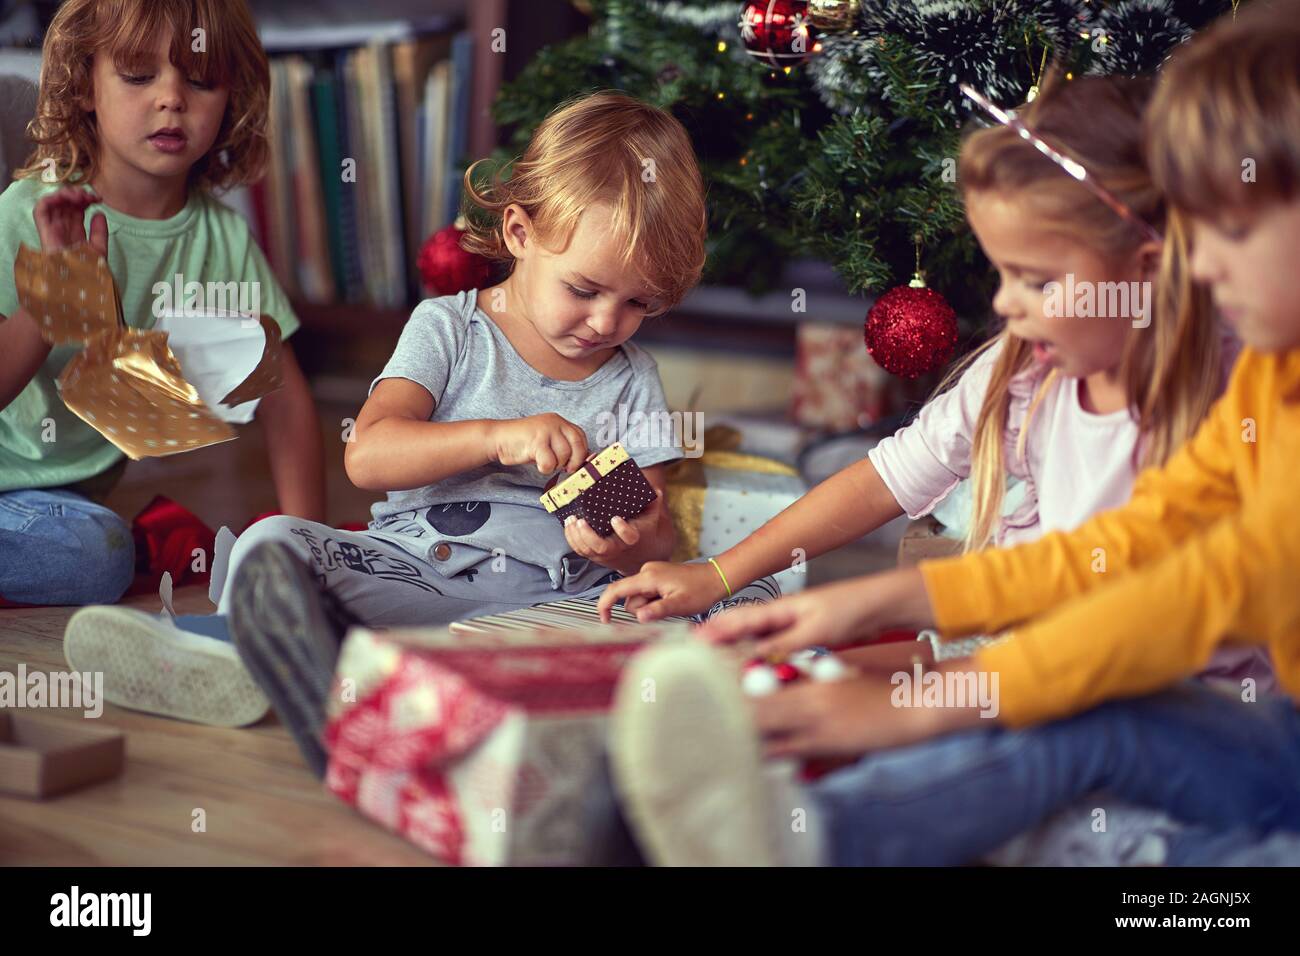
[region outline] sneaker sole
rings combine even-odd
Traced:
[[[124,708],[220,727],[240,727],[258,722],[270,708],[266,697],[231,648],[229,656],[202,647],[199,642],[212,639],[187,634],[178,639],[174,626],[108,606],[83,608],[70,619],[64,642],[64,657],[73,671],[105,674],[103,698]]]
[[[615,784],[634,832],[652,862],[664,866],[772,866],[778,863],[770,832],[760,744],[736,671],[718,652],[701,642],[690,640],[651,646],[630,661],[617,688],[611,722],[611,766]],[[648,685],[656,689],[653,702],[644,701],[641,694]]]
[[[240,656],[270,700],[271,705],[290,732],[315,775],[323,778],[329,757],[318,735],[325,725],[325,707],[339,650],[333,639],[333,628],[318,600],[312,600],[319,586],[304,566],[286,546],[272,542],[261,545],[242,562],[233,581],[230,610],[231,632]]]

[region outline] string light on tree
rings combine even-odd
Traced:
[[[1042,77],[1046,66],[1048,51],[1048,47],[1044,46],[1038,68],[1034,71],[1034,63],[1031,52],[1032,46],[1029,32],[1027,29],[1024,34],[1026,55],[1029,59],[1031,74],[1031,84],[1027,92],[1026,102],[1032,102],[1039,94]]]

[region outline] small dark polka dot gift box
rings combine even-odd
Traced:
[[[544,507],[562,522],[572,514],[584,519],[599,536],[607,537],[614,533],[610,521],[615,515],[630,520],[640,515],[656,499],[656,492],[621,443],[615,443],[587,459],[582,468],[550,487],[539,499]]]

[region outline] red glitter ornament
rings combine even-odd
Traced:
[[[958,330],[955,312],[941,294],[931,289],[914,285],[896,287],[880,297],[867,313],[864,329],[864,337],[868,353],[877,364],[892,374],[909,379],[913,379],[939,368],[952,356],[956,346]]]
[[[796,65],[807,59],[814,51],[815,31],[810,18],[807,0],[752,0],[743,5],[738,25],[745,48],[750,55],[774,68]]]
[[[484,287],[488,283],[490,272],[490,261],[484,257],[466,251],[459,246],[464,230],[453,224],[438,231],[425,242],[420,251],[417,263],[426,291],[435,296],[448,295]]]

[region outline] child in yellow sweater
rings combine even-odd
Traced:
[[[760,654],[842,643],[895,627],[936,626],[945,637],[1010,629],[1007,640],[931,672],[797,686],[758,700],[755,717],[767,756],[867,756],[797,792],[779,792],[760,772],[760,744],[734,682],[713,651],[702,644],[659,649],[638,659],[616,708],[613,765],[633,823],[652,856],[661,862],[963,863],[977,858],[1075,799],[1097,791],[1163,810],[1189,826],[1168,841],[1162,860],[1169,863],[1223,862],[1226,847],[1246,861],[1266,832],[1300,830],[1300,526],[1295,517],[1294,472],[1300,455],[1300,276],[1294,267],[1300,218],[1300,2],[1259,4],[1193,42],[1167,68],[1148,117],[1150,162],[1158,183],[1191,226],[1191,279],[1204,284],[1246,345],[1225,394],[1193,438],[1163,466],[1140,474],[1129,504],[1016,549],[987,551],[824,587],[723,618],[707,627],[705,635],[720,642],[757,634]],[[1218,646],[1233,641],[1269,647],[1286,698],[1266,699],[1245,681],[1240,700],[1180,682],[1203,667]],[[654,676],[658,700],[679,706],[638,707],[633,690]],[[694,748],[665,746],[684,726],[692,728]],[[811,821],[791,838],[791,808],[804,808]]]

